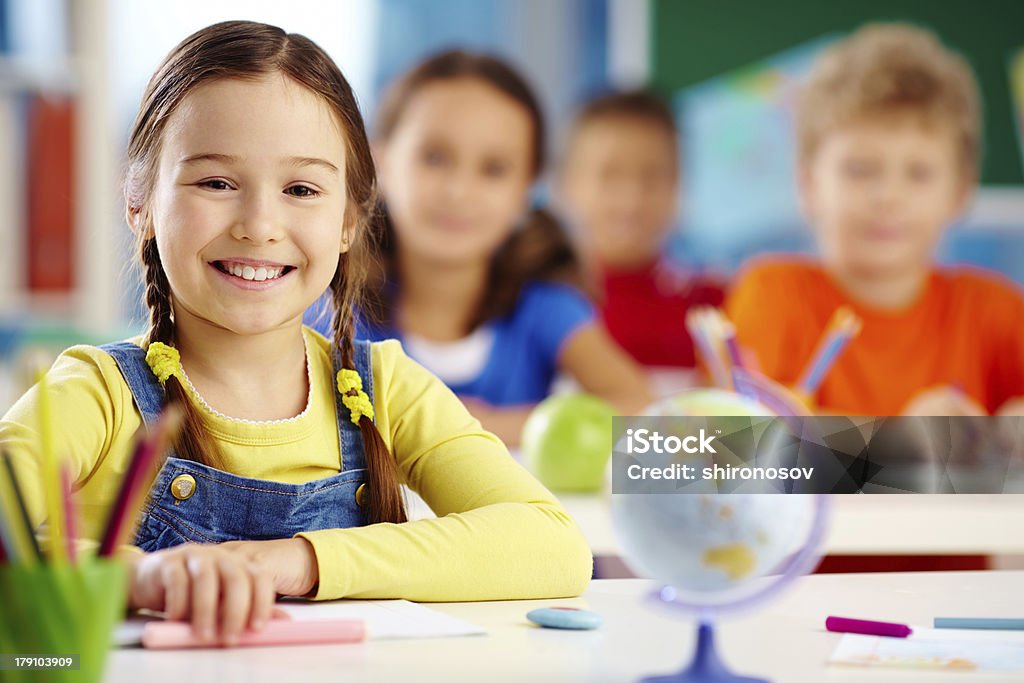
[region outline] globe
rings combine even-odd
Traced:
[[[810,495],[761,494],[617,494],[612,496],[612,511],[615,528],[627,561],[638,573],[663,581],[669,588],[663,592],[673,602],[697,612],[722,612],[746,607],[756,600],[770,595],[779,585],[813,568],[819,558],[821,507],[824,497]]]
[[[645,680],[688,682],[761,682],[765,679],[739,676],[729,671],[715,651],[713,623],[723,613],[750,609],[774,595],[793,580],[813,570],[820,560],[827,521],[827,500],[824,496],[804,494],[684,493],[613,493],[612,500],[613,523],[627,564],[639,574],[654,579],[664,585],[652,596],[660,603],[680,613],[695,616],[698,622],[697,645],[692,663],[679,674]],[[670,397],[648,408],[646,416],[678,417],[681,430],[692,427],[684,418],[715,416],[771,416],[771,411],[754,399],[723,390],[701,389]]]

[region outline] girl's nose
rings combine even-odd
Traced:
[[[231,234],[235,239],[260,244],[280,241],[284,237],[285,231],[284,219],[278,208],[276,193],[268,191],[252,191],[244,197],[242,207],[238,217],[231,229]]]
[[[474,181],[472,170],[458,167],[452,169],[446,176],[444,182],[443,190],[449,199],[458,200],[463,199],[472,192]]]

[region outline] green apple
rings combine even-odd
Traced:
[[[606,466],[610,457],[612,445],[612,419],[614,412],[611,406],[601,399],[585,394],[564,394],[550,397],[541,402],[531,413],[524,425],[521,446],[527,467],[550,489],[558,491],[596,491],[602,489]]]

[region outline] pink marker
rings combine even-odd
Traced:
[[[259,631],[245,631],[239,635],[236,646],[256,646],[361,642],[366,639],[365,621],[356,619],[291,620],[287,619],[272,619]],[[174,649],[224,647],[221,641],[208,642],[197,639],[190,623],[181,621],[152,621],[143,627],[142,644],[147,649]]]
[[[912,629],[908,626],[903,624],[829,616],[826,620],[826,629],[833,632],[848,633],[904,638],[912,634]]]

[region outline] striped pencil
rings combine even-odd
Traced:
[[[727,357],[720,338],[716,338],[709,316],[710,307],[696,307],[687,312],[686,325],[707,367],[713,382],[718,387],[727,388],[731,386]]]
[[[799,393],[808,397],[814,394],[844,348],[859,332],[862,324],[860,319],[848,308],[844,306],[837,309],[833,315],[817,347],[815,352],[794,389]]]

